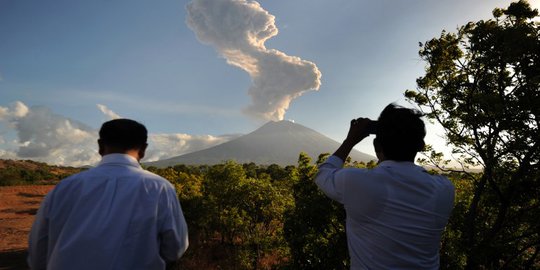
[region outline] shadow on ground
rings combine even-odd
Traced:
[[[31,198],[43,198],[46,196],[43,194],[37,194],[25,192],[19,192],[18,195],[22,197]]]
[[[0,252],[0,270],[24,270],[29,269],[26,263],[27,250],[16,250],[14,251],[6,251]]]

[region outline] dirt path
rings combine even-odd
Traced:
[[[25,269],[24,259],[27,247],[27,238],[35,215],[43,198],[54,186],[35,185],[31,186],[16,186],[0,187],[0,270],[15,269]]]

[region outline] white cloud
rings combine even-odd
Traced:
[[[12,151],[1,149],[0,150],[0,159],[9,159],[13,160],[18,159],[16,153]]]
[[[4,107],[0,106],[0,120],[8,120],[14,118],[20,118],[25,116],[29,111],[28,107],[23,103],[19,101],[17,101],[13,103],[8,107]]]
[[[45,162],[51,164],[75,166],[95,165],[100,159],[97,149],[98,130],[72,119],[53,113],[50,109],[40,106],[33,106],[29,108],[22,102],[16,102],[7,107],[0,106],[0,122],[9,123],[5,126],[17,135],[17,141],[8,142],[0,135],[0,158],[9,159],[30,159]],[[175,156],[199,150],[225,142],[238,136],[234,135],[213,136],[209,135],[167,134],[149,134],[149,146],[145,161],[152,161]],[[99,110],[109,116],[117,115],[105,107],[98,106]]]
[[[0,107],[0,120],[8,123],[7,127],[16,133],[17,137],[17,142],[5,145],[0,151],[0,157],[5,158],[10,158],[31,159],[45,162],[53,164],[78,166],[96,163],[99,159],[96,148],[96,142],[97,138],[96,131],[88,126],[79,122],[60,115],[54,114],[49,108],[38,106],[34,106],[30,108],[19,100],[8,107]],[[5,147],[10,147],[17,150],[10,150]]]
[[[10,108],[2,108],[3,120],[7,121],[17,134],[18,142],[16,153],[17,158],[31,159],[42,161],[54,164],[78,166],[92,164],[99,160],[96,149],[96,141],[97,139],[95,130],[84,124],[60,115],[54,114],[50,109],[39,106],[35,106],[28,108],[23,102],[17,102]]]
[[[244,110],[247,114],[268,120],[282,120],[291,101],[309,90],[317,90],[320,86],[320,80],[321,74],[315,64],[276,50],[266,48],[264,42],[277,34],[278,30],[275,24],[275,17],[262,8],[257,1],[239,0],[193,0],[187,7],[188,15],[187,24],[196,34],[198,39],[203,43],[211,45],[225,58],[228,63],[244,70],[251,76],[253,83],[250,87],[248,92],[252,99],[252,104]]]
[[[19,101],[18,101],[16,102],[15,103],[14,108],[12,112],[13,117],[23,117],[27,115],[29,111],[28,107],[26,105]]]
[[[147,162],[168,158],[200,150],[229,141],[240,136],[238,135],[224,135],[220,136],[204,135],[191,135],[178,133],[180,134],[149,134],[149,146],[144,161]]]
[[[99,110],[111,120],[115,119],[122,118],[122,117],[104,105],[100,104],[96,104]]]

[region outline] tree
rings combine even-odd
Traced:
[[[241,228],[239,224],[243,222],[240,210],[238,206],[242,203],[242,199],[239,197],[240,191],[239,189],[242,182],[247,178],[243,166],[233,161],[229,161],[224,164],[220,164],[212,166],[206,175],[203,182],[202,191],[204,199],[203,204],[204,211],[207,216],[205,227],[209,229],[208,234],[219,233],[222,243],[234,246],[235,241]]]
[[[420,57],[427,62],[425,75],[417,80],[417,91],[405,91],[405,96],[420,107],[428,117],[444,127],[447,140],[464,168],[478,165],[484,171],[477,175],[467,174],[464,181],[472,181],[472,197],[464,212],[454,212],[452,220],[464,220],[454,229],[456,239],[444,239],[460,247],[462,254],[454,254],[463,260],[453,260],[450,256],[441,258],[453,267],[470,269],[487,268],[491,269],[508,268],[536,268],[540,266],[540,200],[539,160],[540,156],[540,27],[532,19],[538,16],[538,11],[532,9],[525,0],[509,4],[508,9],[494,9],[494,19],[469,23],[459,28],[457,33],[442,32],[440,36],[420,45]],[[430,156],[437,159],[441,156],[434,153]]]
[[[199,231],[205,229],[201,226],[205,218],[205,214],[202,204],[203,204],[202,185],[203,180],[201,176],[194,174],[190,174],[183,172],[178,172],[177,177],[172,182],[175,187],[179,200],[180,200],[185,217],[188,224],[190,234],[190,238],[198,238]]]
[[[259,269],[259,261],[266,255],[272,255],[276,258],[280,259],[282,249],[285,245],[283,233],[283,216],[286,210],[291,207],[293,197],[288,194],[284,194],[277,188],[273,186],[269,177],[256,179],[252,178],[247,178],[240,183],[238,195],[242,202],[238,205],[241,215],[242,221],[239,236],[242,246],[242,264],[248,269]]]
[[[227,254],[232,256],[226,259],[232,269],[252,269],[269,268],[261,262],[266,256],[272,256],[278,262],[285,257],[282,251],[286,246],[283,234],[283,216],[286,210],[292,206],[292,196],[281,188],[272,184],[270,176],[263,172],[257,173],[259,167],[253,163],[241,165],[232,161],[212,166],[206,174],[202,185],[201,210],[204,216],[199,219],[203,226],[208,231],[208,235],[221,236],[221,249],[227,249]],[[246,167],[250,172],[251,177],[247,176]]]
[[[347,269],[349,264],[345,228],[345,212],[342,205],[326,197],[318,188],[314,182],[314,178],[317,172],[317,167],[311,164],[311,159],[306,153],[301,153],[299,157],[297,172],[294,179],[293,192],[295,207],[285,215],[284,227],[285,237],[291,250],[290,269]],[[324,154],[319,157],[318,163],[322,162],[328,155]]]

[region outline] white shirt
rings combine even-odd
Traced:
[[[28,263],[32,269],[75,269],[79,270],[88,269],[96,270],[115,269],[165,269],[166,262],[178,260],[188,247],[187,227],[174,187],[166,180],[141,168],[136,159],[128,155],[120,154],[110,154],[105,156],[97,167],[64,179],[46,196],[37,214],[29,236],[29,250]]]
[[[347,213],[346,228],[351,264],[351,269],[439,269],[439,250],[441,235],[446,225],[453,206],[454,194],[454,186],[447,178],[428,174],[423,168],[410,162],[383,161],[375,169],[343,168],[343,160],[333,155],[326,162],[320,165],[316,183],[327,196],[343,204]]]

